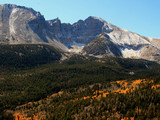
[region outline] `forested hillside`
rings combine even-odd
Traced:
[[[11,67],[18,68],[22,68],[31,67],[44,64],[55,61],[59,61],[61,57],[61,54],[56,50],[52,47],[47,45],[39,44],[40,45],[33,44],[27,45],[28,44],[24,45],[0,45],[0,66],[3,67],[7,67],[7,68]]]
[[[5,72],[1,68],[0,79],[0,103],[1,119],[10,119],[22,117],[38,117],[37,119],[43,118],[48,119],[59,119],[57,118],[66,119],[100,119],[113,116],[116,114],[115,112],[119,111],[120,118],[126,117],[128,116],[138,118],[140,114],[136,114],[134,110],[138,108],[142,110],[141,116],[147,115],[148,107],[152,102],[154,106],[154,110],[159,110],[159,106],[155,106],[159,104],[159,90],[150,89],[150,85],[159,84],[159,78],[160,70],[160,65],[156,63],[143,60],[126,59],[118,58],[99,59],[93,58],[83,58],[80,56],[73,56],[68,60],[60,62],[54,60],[48,64],[40,65],[40,63],[32,65],[33,64],[25,64],[23,67],[16,64],[5,64]],[[133,93],[119,94],[115,94],[111,92],[115,89],[125,89],[116,83],[116,87],[112,87],[114,81],[120,80],[126,80],[133,81],[137,79],[146,79],[147,77],[150,80],[154,80],[152,83],[148,82],[149,86],[143,85],[143,87],[139,89],[135,89]],[[93,93],[97,90],[98,91],[110,92],[107,97],[102,97],[97,100],[97,98],[90,100],[91,96],[99,95],[99,92],[95,94]],[[147,102],[149,103],[141,106],[138,102]],[[155,115],[150,118],[158,117],[157,112],[153,111]],[[151,99],[145,99],[149,94],[151,95]],[[126,101],[128,101],[126,105],[120,106],[116,105],[126,104]],[[130,104],[135,104],[131,107],[127,108]],[[26,57],[30,56],[30,54],[26,54]],[[111,110],[114,106],[116,110]],[[16,67],[21,69],[15,69],[15,67]],[[109,112],[105,113],[108,109]],[[87,99],[81,99],[85,97]],[[44,47],[44,52],[46,49]],[[20,56],[16,58],[19,59]],[[136,100],[134,98],[137,96]],[[132,112],[132,107],[134,108]],[[24,107],[20,106],[23,105]]]

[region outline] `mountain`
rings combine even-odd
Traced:
[[[119,56],[127,58],[132,58],[145,59],[155,61],[159,61],[160,59],[160,47],[158,43],[160,42],[160,39],[156,39],[142,36],[136,33],[134,33],[130,31],[122,29],[111,24],[100,18],[94,17],[90,16],[92,17],[89,17],[85,20],[80,20],[72,25],[70,24],[62,24],[59,19],[51,20],[53,21],[48,21],[52,28],[53,33],[56,35],[55,38],[70,48],[71,47],[70,51],[77,52],[75,53],[87,54],[92,55],[97,57],[112,56]],[[115,50],[112,49],[114,48]]]
[[[45,43],[49,43],[53,45],[57,48],[64,48],[65,50],[65,46],[59,42],[54,39],[50,34],[49,30],[46,29],[48,29],[48,25],[44,18],[40,13],[35,11],[31,8],[27,8],[25,7],[8,4],[3,4],[5,5],[0,5],[0,43],[15,44],[30,44]]]
[[[118,56],[126,58],[128,58],[145,59],[153,61],[160,61],[160,47],[158,43],[160,43],[160,39],[151,38],[142,36],[136,33],[123,29],[111,24],[100,18],[99,18],[91,16],[84,20],[80,20],[72,25],[70,24],[61,23],[61,22],[58,18],[47,22],[51,25],[51,30],[54,34],[56,39],[68,47],[70,52],[81,53],[79,54],[88,55],[99,57],[114,56]]]
[[[127,58],[145,59],[160,62],[160,39],[145,37],[127,30],[122,29],[116,26],[111,24],[100,18],[91,16],[84,20],[80,20],[74,24],[70,24],[62,23],[58,18],[51,20],[46,21],[44,17],[39,13],[30,8],[19,6],[8,4],[0,5],[0,43],[7,44],[48,44],[53,46],[57,49],[63,52],[67,52],[71,55],[77,53],[75,54],[88,55],[98,57],[117,56]]]
[[[124,43],[115,43],[111,37],[110,38],[110,34],[104,33],[101,34],[95,37],[95,39],[83,47],[82,51],[82,54],[87,54],[98,57],[113,56],[118,56],[126,58],[143,59],[152,60],[150,61],[155,61],[159,62],[160,60],[160,50],[156,45],[152,44],[153,40],[152,42],[136,44],[138,43],[136,41],[135,44],[128,43],[130,44]],[[95,52],[97,53],[93,52],[93,48],[94,50],[98,50],[98,52]],[[146,42],[145,38],[143,42]],[[99,52],[99,51],[103,51],[104,52]],[[112,45],[110,44],[108,43],[112,43]],[[138,38],[139,40],[141,39],[139,38]],[[141,42],[143,41],[138,41]],[[113,49],[114,46],[114,51]],[[108,41],[110,42],[107,42]]]

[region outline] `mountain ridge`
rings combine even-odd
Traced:
[[[31,8],[27,8],[27,7],[8,4],[3,4],[5,5],[0,5],[0,43],[11,44],[48,44],[53,46],[57,49],[63,52],[67,52],[71,54],[78,54],[85,55],[88,51],[92,51],[93,47],[90,43],[94,43],[96,47],[97,46],[94,42],[96,38],[104,40],[97,41],[97,45],[100,41],[103,46],[103,50],[107,52],[102,53],[98,51],[96,55],[93,54],[95,57],[100,56],[104,57],[109,55],[114,56],[120,55],[122,57],[134,58],[139,59],[144,59],[160,62],[160,47],[158,44],[160,39],[156,38],[151,38],[139,35],[139,34],[120,28],[102,19],[97,17],[91,16],[84,20],[80,20],[72,24],[66,23],[62,23],[58,18],[51,20],[45,20],[44,16],[37,12]],[[117,46],[116,52],[110,49],[106,43],[112,43],[112,48]],[[100,49],[102,48],[101,44],[97,50],[102,50]],[[89,46],[86,52],[86,46]],[[111,51],[110,53],[106,51]]]

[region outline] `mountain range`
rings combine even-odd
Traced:
[[[84,56],[92,56],[100,58],[104,58],[110,56],[116,56],[124,58],[129,58],[144,59],[153,61],[160,62],[160,39],[156,38],[145,37],[138,34],[118,27],[100,18],[91,16],[84,20],[80,20],[73,24],[66,23],[62,23],[58,18],[51,20],[45,20],[44,16],[40,13],[36,11],[31,8],[9,4],[0,5],[0,43],[3,44],[47,44],[52,46],[56,49],[60,51],[61,53],[70,55],[77,54]]]

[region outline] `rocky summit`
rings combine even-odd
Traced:
[[[140,35],[127,30],[122,29],[116,26],[111,24],[100,18],[91,16],[84,20],[80,20],[74,24],[70,24],[62,23],[59,19],[47,20],[42,15],[31,8],[8,4],[3,4],[5,5],[0,5],[0,43],[3,44],[48,44],[53,46],[57,49],[72,54],[77,54],[93,56],[98,57],[117,56],[127,58],[145,59],[153,61],[160,62],[160,39],[151,38]]]

